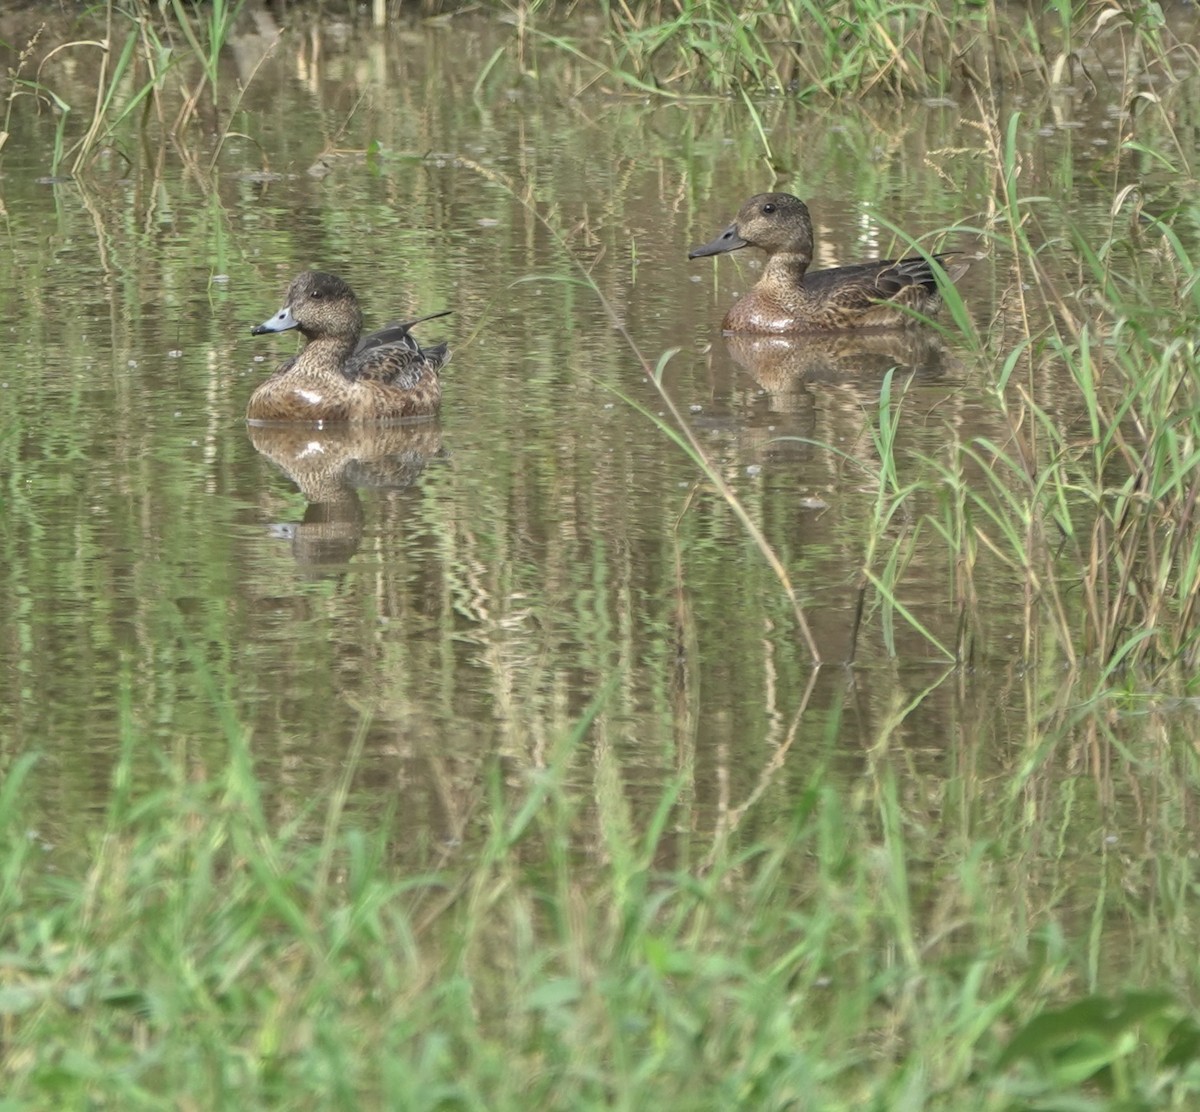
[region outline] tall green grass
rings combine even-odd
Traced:
[[[58,114],[57,136],[50,164],[51,174],[84,172],[97,151],[118,141],[127,122],[136,121],[143,132],[156,123],[160,142],[172,142],[185,157],[189,153],[188,128],[204,95],[214,92],[219,82],[219,60],[242,7],[241,0],[230,3],[224,0],[193,7],[174,0],[168,8],[143,0],[122,4],[109,0],[99,8],[94,28],[97,37],[55,44],[38,58],[38,45],[45,27],[36,31],[19,55],[17,65],[10,71],[6,99],[6,135],[16,100],[30,97],[42,108]]]
[[[624,88],[663,97],[737,96],[756,114],[754,101],[763,97],[989,97],[998,89],[1033,81],[1046,90],[1101,80],[1114,59],[1152,84],[1172,82],[1195,66],[1196,47],[1173,31],[1156,4],[1058,3],[1041,10],[973,0],[934,0],[897,4],[882,0],[753,2],[645,0],[602,4],[598,21],[569,3],[496,4],[490,11],[516,15],[516,33],[477,74],[477,87],[487,82],[504,54],[522,73],[537,74],[540,57],[568,55],[582,63],[577,92],[602,78],[612,92]],[[220,59],[241,16],[240,0],[190,6],[176,0],[165,6],[142,0],[121,4],[106,0],[93,37],[57,44],[42,53],[35,32],[9,76],[6,116],[10,118],[14,100],[27,96],[59,115],[59,135],[50,169],[80,174],[97,151],[118,137],[125,123],[140,116],[140,128],[156,125],[159,141],[198,167],[199,138],[188,133],[198,109],[220,84]],[[314,16],[301,4],[293,12],[298,24]],[[62,74],[63,52],[72,56],[71,79]],[[459,10],[452,5],[426,5],[422,12]],[[78,81],[78,72],[91,73],[90,88]],[[217,130],[222,139],[231,127],[228,117]]]
[[[339,777],[288,819],[270,807],[245,729],[223,709],[222,680],[196,651],[185,682],[209,693],[227,754],[211,780],[196,780],[181,755],[162,754],[158,784],[140,786],[137,728],[129,722],[85,861],[77,863],[30,834],[24,807],[38,755],[14,763],[0,788],[0,1011],[6,1030],[0,1069],[7,1101],[16,1108],[109,1103],[140,1109],[183,1095],[202,1106],[251,1108],[321,1104],[343,1107],[670,1107],[1007,1109],[1067,1100],[1086,1108],[1184,1107],[1197,1097],[1200,1033],[1188,1006],[1198,990],[1194,968],[1167,991],[1131,991],[1112,986],[1130,961],[1182,971],[1165,938],[1147,937],[1127,956],[1115,938],[1097,942],[1100,977],[1064,935],[1076,849],[1068,837],[1089,825],[1085,800],[1046,802],[1064,843],[1029,872],[1017,853],[1023,791],[992,791],[968,769],[902,776],[909,789],[946,785],[944,806],[908,802],[888,753],[921,700],[881,721],[856,792],[847,795],[828,778],[839,738],[835,713],[807,772],[766,760],[758,787],[700,860],[671,834],[690,814],[682,778],[662,784],[654,806],[634,822],[616,767],[600,773],[592,801],[568,787],[576,772],[596,762],[595,739],[619,675],[554,743],[544,767],[517,783],[494,762],[481,768],[480,806],[463,844],[446,852],[440,868],[405,876],[390,864],[405,827],[391,807],[363,821],[345,807],[363,750],[352,746]],[[1094,895],[1093,913],[1103,920],[1146,914],[1136,895],[1115,885]],[[1164,849],[1157,864],[1182,901],[1157,912],[1178,928],[1190,866]],[[774,821],[753,822],[766,799]]]
[[[924,97],[979,92],[1032,80],[1049,89],[1069,85],[1097,69],[1096,59],[1109,50],[1135,50],[1139,65],[1168,76],[1195,48],[1172,32],[1157,4],[1062,3],[1039,7],[967,0],[929,0],[900,4],[884,0],[839,0],[833,4],[802,0],[734,2],[728,0],[646,1],[603,5],[605,32],[599,43],[571,33],[572,4],[518,5],[524,23],[548,45],[586,59],[616,83],[643,92],[671,96],[740,94],[838,97],[871,95]]]
[[[994,401],[1009,427],[1006,440],[951,441],[943,455],[923,460],[924,470],[897,475],[891,446],[902,402],[893,398],[885,381],[875,433],[880,462],[880,530],[906,495],[911,521],[930,525],[946,548],[959,619],[958,644],[950,656],[966,663],[986,639],[974,602],[981,554],[1021,585],[1027,659],[1048,651],[1075,666],[1091,665],[1097,693],[1120,683],[1132,668],[1143,683],[1156,684],[1170,675],[1190,690],[1198,636],[1196,602],[1200,541],[1194,506],[1200,491],[1200,399],[1196,394],[1196,340],[1200,319],[1194,260],[1171,219],[1148,216],[1135,205],[1136,193],[1127,187],[1115,196],[1107,239],[1068,225],[1084,287],[1064,291],[1043,265],[1036,231],[1042,199],[1022,195],[1017,152],[1018,115],[1013,115],[993,147],[1001,202],[995,224],[975,233],[1003,247],[1019,277],[1016,326],[984,338],[972,325],[963,328],[964,339],[995,361]],[[901,612],[902,568],[894,548],[881,566],[875,544],[868,543],[864,561],[888,612]],[[1048,375],[1074,383],[1078,405],[1066,414],[1049,408],[1041,385]],[[948,314],[957,321],[964,317],[958,292],[947,288]],[[940,654],[945,647],[910,616],[909,620]],[[933,499],[937,510],[917,510]]]

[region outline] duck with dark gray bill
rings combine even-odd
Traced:
[[[282,310],[251,330],[253,335],[297,329],[308,341],[300,353],[285,362],[251,394],[246,417],[251,421],[373,422],[430,416],[438,411],[441,396],[440,369],[449,359],[446,343],[422,347],[410,331],[417,324],[447,315],[448,309],[412,320],[393,323],[362,338],[362,315],[358,300],[348,283],[331,274],[308,270],[291,281]]]
[[[689,252],[689,259],[716,255],[751,246],[761,248],[768,255],[762,275],[753,288],[730,308],[721,327],[729,333],[786,334],[892,328],[916,323],[913,312],[930,316],[942,301],[931,259],[940,263],[952,283],[968,268],[965,263],[947,264],[948,254],[873,261],[809,272],[814,247],[813,224],[804,201],[788,193],[766,193],[753,197],[742,206],[733,223],[714,240]]]

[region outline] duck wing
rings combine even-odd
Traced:
[[[444,343],[422,347],[410,331],[416,324],[448,315],[452,310],[443,310],[410,320],[391,323],[361,339],[342,369],[347,377],[358,380],[373,380],[404,389],[411,389],[425,372],[431,370],[436,371],[447,361],[448,345]]]
[[[371,348],[395,343],[399,343],[409,347],[413,350],[420,350],[417,340],[410,335],[410,330],[417,324],[449,315],[453,310],[442,310],[410,320],[390,323],[360,339],[355,349],[355,355]]]
[[[835,301],[849,308],[865,308],[880,301],[906,300],[916,294],[931,296],[938,292],[936,279],[928,259],[919,255],[896,260],[880,260],[811,272],[804,277],[804,285],[812,296]],[[950,255],[931,256],[940,262]]]

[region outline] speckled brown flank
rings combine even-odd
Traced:
[[[756,285],[730,309],[723,322],[725,332],[775,334],[903,327],[917,322],[906,309],[929,315],[939,307],[941,298],[929,260],[922,257],[867,262],[808,273],[813,253],[813,232],[810,214],[804,202],[787,193],[757,194],[743,205],[734,222],[710,243],[691,250],[689,258],[705,257],[755,245],[768,254],[763,273]],[[967,269],[965,262],[945,266],[951,282]],[[939,262],[951,256],[933,255]]]
[[[392,324],[361,339],[362,314],[352,288],[334,275],[306,271],[290,283],[283,310],[254,329],[255,334],[297,328],[308,340],[300,354],[287,361],[252,393],[246,413],[250,421],[374,422],[426,416],[437,413],[441,398],[440,369],[449,357],[445,343],[422,348],[409,331],[415,324],[446,314],[442,312],[410,321]]]

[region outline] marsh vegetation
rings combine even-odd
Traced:
[[[11,1107],[208,1107],[1093,1109],[1190,1108],[1200,1096],[1195,952],[1200,399],[1197,395],[1200,79],[1195,7],[1136,3],[629,3],[381,7],[376,14],[327,8],[132,3],[7,14],[0,196],[9,256],[0,419],[5,617],[0,629],[0,1088]],[[377,322],[453,307],[441,423],[361,434],[245,430],[245,398],[290,346],[250,347],[288,277],[312,264],[345,276]],[[685,252],[767,187],[801,194],[815,213],[824,261],[950,248],[972,260],[937,321],[890,343],[860,337],[798,346],[724,341],[716,326],[755,263],[687,264]]]

